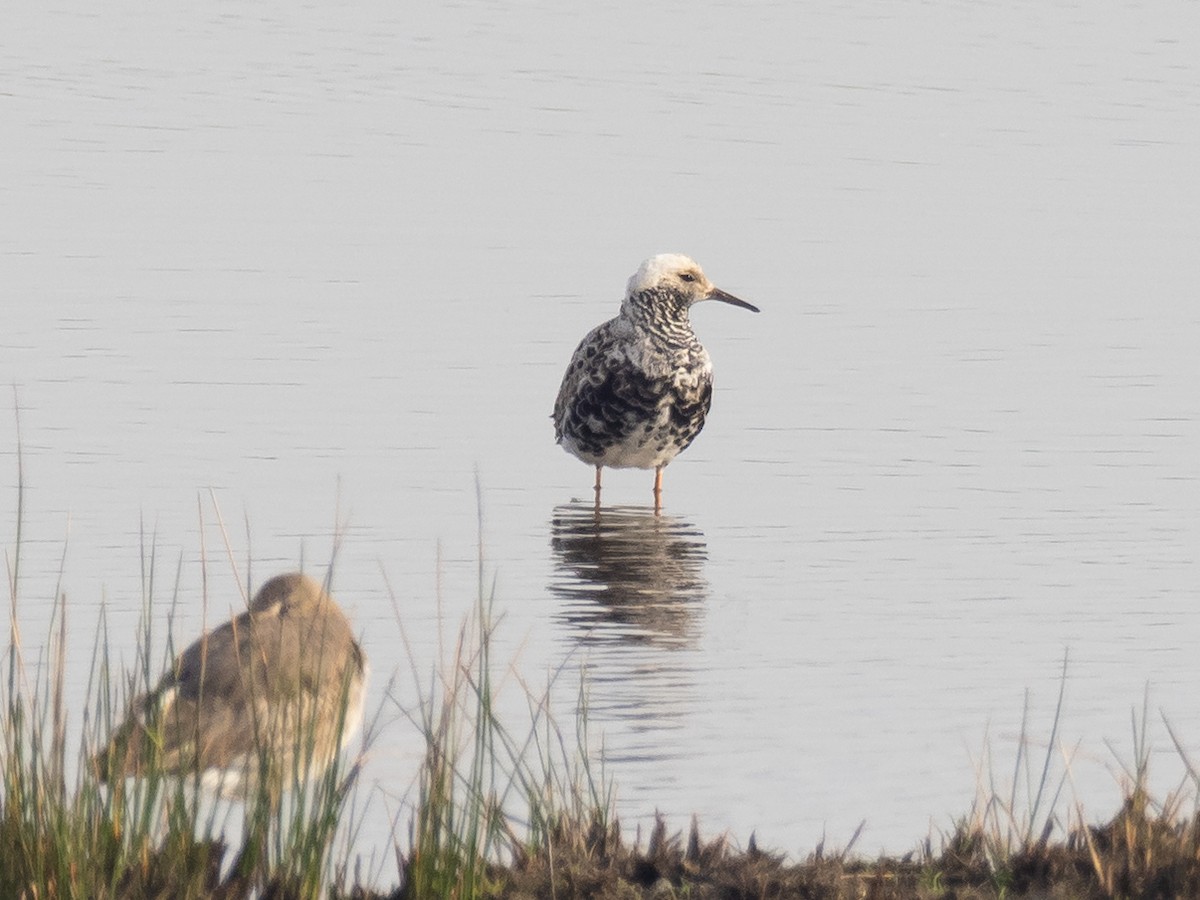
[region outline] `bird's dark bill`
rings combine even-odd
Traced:
[[[745,301],[718,288],[714,288],[708,295],[707,299],[717,300],[749,310],[753,312],[760,312],[759,308]]]

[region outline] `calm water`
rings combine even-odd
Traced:
[[[421,748],[384,684],[398,670],[394,699],[410,710],[413,691],[389,587],[422,672],[476,595],[478,542],[497,595],[509,706],[523,708],[518,677],[537,685],[561,667],[556,704],[568,723],[581,670],[626,821],[643,823],[655,810],[795,852],[846,841],[865,818],[861,848],[904,850],[969,807],[985,735],[1004,775],[1011,767],[1026,689],[1034,737],[1048,738],[1063,653],[1070,652],[1063,739],[1082,744],[1073,771],[1079,798],[1098,817],[1116,810],[1109,740],[1129,759],[1129,711],[1149,691],[1156,768],[1167,785],[1180,774],[1158,710],[1193,748],[1199,740],[1200,358],[1200,178],[1200,9],[1194,5],[898,4],[590,4],[587,9],[465,4],[208,4],[203,12],[76,5],[13,9],[0,36],[4,152],[0,191],[0,378],[16,387],[27,490],[21,594],[28,641],[41,634],[62,561],[74,641],[87,650],[101,603],[108,605],[116,651],[131,661],[143,557],[155,547],[159,621],[178,581],[182,638],[199,633],[202,566],[209,573],[209,621],[236,607],[248,559],[255,584],[285,567],[325,564],[340,533],[335,591],[363,633],[385,722],[366,771],[377,791],[362,844],[376,847],[410,787]],[[645,256],[669,249],[694,255],[716,284],[763,307],[758,317],[714,304],[693,314],[718,373],[707,431],[667,473],[665,516],[649,516],[651,473],[609,472],[602,518],[589,513],[591,472],[554,445],[549,413],[565,361],[586,329],[615,313],[625,280]],[[16,416],[0,414],[1,523],[15,539]],[[86,652],[71,677],[82,702]]]

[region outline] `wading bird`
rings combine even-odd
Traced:
[[[553,413],[557,441],[571,454],[595,467],[595,505],[599,510],[602,467],[655,469],[654,510],[661,511],[663,469],[692,442],[703,427],[712,397],[712,365],[708,354],[695,335],[689,319],[689,309],[700,301],[717,300],[757,312],[754,306],[713,286],[695,261],[679,254],[661,254],[645,260],[629,281],[619,315],[589,331],[575,351],[563,379]]]

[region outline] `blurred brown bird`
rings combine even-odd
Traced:
[[[368,664],[341,609],[319,583],[300,573],[274,576],[259,589],[247,611],[201,637],[178,656],[157,687],[139,699],[94,761],[100,780],[115,781],[152,772],[170,775],[197,775],[203,787],[225,797],[246,797],[263,786],[275,802],[288,786],[324,773],[361,721]]]

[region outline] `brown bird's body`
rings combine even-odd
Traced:
[[[95,761],[102,780],[142,775],[150,768],[162,774],[198,775],[204,787],[226,796],[247,796],[268,772],[270,794],[275,797],[289,784],[319,775],[330,765],[361,719],[367,663],[340,608],[316,581],[298,573],[274,577],[262,586],[247,611],[200,638],[182,653],[154,690],[139,700]]]

